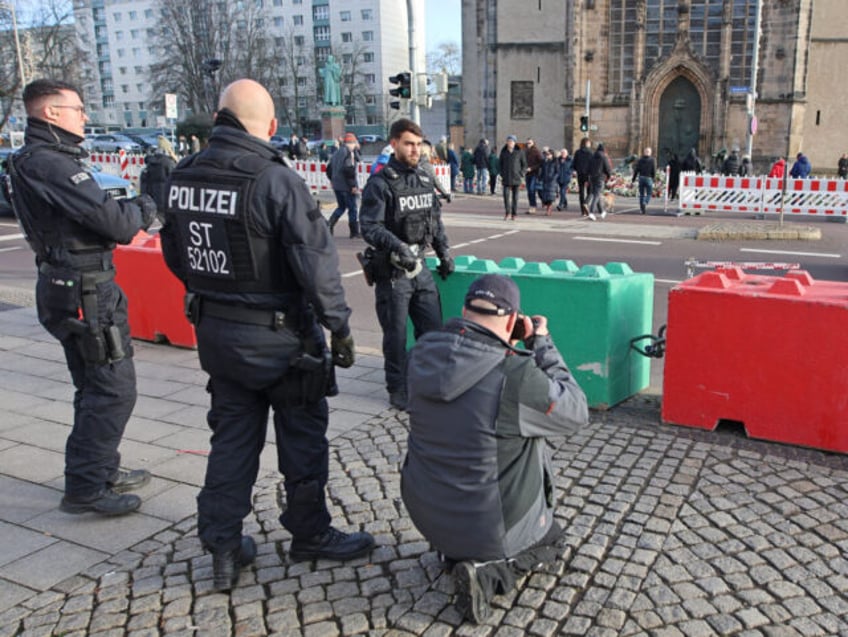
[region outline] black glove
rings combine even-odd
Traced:
[[[334,333],[331,337],[331,351],[333,362],[337,367],[347,368],[351,367],[354,363],[355,358],[354,345],[352,334],[342,337]]]
[[[444,198],[447,203],[451,203],[452,199],[452,193],[446,193],[444,196]]]
[[[146,194],[142,194],[131,200],[141,209],[142,223],[141,229],[146,231],[157,217],[158,208],[153,198]]]
[[[402,243],[400,248],[397,251],[397,262],[399,266],[408,271],[414,271],[418,264],[418,259],[406,243]]]
[[[455,266],[454,261],[451,257],[446,255],[446,256],[440,258],[440,262],[436,269],[437,273],[440,275],[443,280],[446,280],[450,274],[452,274],[455,270]]]

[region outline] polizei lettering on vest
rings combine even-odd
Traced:
[[[433,194],[431,193],[402,196],[398,198],[400,211],[427,209],[431,208],[433,203]]]
[[[212,189],[189,186],[172,185],[169,192],[169,207],[184,211],[208,213],[234,216],[236,213],[237,191]]]

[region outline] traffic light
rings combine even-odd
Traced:
[[[583,132],[588,132],[589,130],[589,119],[588,115],[584,115],[580,117],[580,130]]]
[[[391,96],[403,99],[411,99],[411,76],[410,72],[402,72],[389,77],[389,83],[399,85],[395,88],[391,88],[389,92]],[[400,109],[400,101],[394,101],[389,103],[392,109]]]

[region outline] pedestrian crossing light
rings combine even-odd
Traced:
[[[389,92],[391,96],[400,98],[401,99],[411,99],[411,76],[410,72],[402,72],[388,78],[391,84],[397,84],[397,88],[391,88]],[[393,101],[389,103],[392,109],[400,109],[401,104],[400,101]]]
[[[584,115],[580,117],[580,130],[583,132],[588,132],[589,130],[589,119],[588,115]]]

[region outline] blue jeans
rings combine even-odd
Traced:
[[[464,187],[463,189],[465,194],[470,194],[474,192],[473,188],[473,184],[474,178],[472,177],[464,177]]]
[[[638,178],[639,198],[640,207],[646,207],[650,202],[652,194],[653,184],[653,180],[649,177],[641,176]]]
[[[567,208],[567,193],[569,184],[559,184],[559,197],[558,208],[564,209]]]
[[[334,225],[347,210],[349,219],[349,223],[351,234],[358,234],[358,219],[357,198],[358,196],[348,191],[334,190],[337,203],[337,207],[332,214],[330,218],[331,225]]]
[[[476,192],[481,195],[485,194],[486,188],[488,181],[488,168],[476,168],[477,181]]]
[[[525,178],[525,182],[528,198],[529,205],[532,209],[536,207],[536,189],[537,179],[536,175],[527,174]]]

